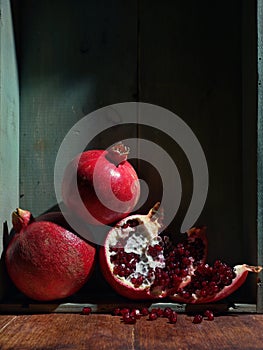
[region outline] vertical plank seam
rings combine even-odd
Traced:
[[[136,20],[137,18],[137,24],[136,28],[137,32],[136,34],[137,46],[137,65],[136,70],[137,68],[136,85],[136,102],[140,102],[141,86],[140,87],[141,82],[140,71],[140,63],[141,59],[140,54],[141,56],[140,41],[140,0],[137,0],[137,15]],[[137,119],[136,132],[136,136],[139,140],[140,136],[140,110],[138,107],[137,112]],[[139,171],[140,164],[139,155],[140,155],[139,142],[137,139],[137,153],[138,151],[137,158],[137,163],[136,165]]]
[[[135,350],[135,328],[133,325],[132,332],[132,350]]]
[[[257,130],[258,134],[257,147],[257,188],[258,191],[257,196],[258,207],[257,210],[257,228],[258,250],[258,264],[263,264],[263,250],[262,246],[263,242],[263,162],[262,158],[263,152],[263,143],[262,139],[263,129],[263,91],[262,87],[263,67],[262,68],[263,60],[263,31],[262,27],[263,5],[263,0],[257,0],[257,58],[258,80],[257,89],[258,87],[258,96],[257,115],[258,121]],[[263,286],[262,282],[259,282],[257,292],[257,312],[263,312]],[[262,279],[262,273],[261,276]]]

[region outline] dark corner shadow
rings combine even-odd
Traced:
[[[5,260],[5,255],[7,247],[11,239],[11,236],[9,231],[7,222],[5,220],[2,225],[2,242],[3,250],[1,254],[0,261],[0,274],[1,278],[0,282],[0,299],[2,298],[1,297],[5,297],[12,283],[9,277],[6,269]]]

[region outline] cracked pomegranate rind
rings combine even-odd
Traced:
[[[150,211],[147,215],[133,215],[122,220],[108,233],[104,245],[100,250],[100,263],[102,272],[108,282],[116,292],[125,297],[132,299],[148,299],[163,298],[188,284],[191,276],[199,264],[205,262],[207,242],[205,232],[206,228],[193,228],[187,232],[187,238],[183,242],[171,247],[166,237],[160,235],[162,227],[162,216],[159,210],[159,202]]]
[[[217,260],[213,266],[206,264],[199,266],[192,278],[190,283],[184,288],[179,289],[175,295],[169,296],[173,301],[187,303],[209,303],[218,301],[227,297],[238,289],[245,281],[249,272],[259,273],[262,269],[260,266],[238,265],[233,268]]]

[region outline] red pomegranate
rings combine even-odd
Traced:
[[[205,260],[206,256],[206,242],[205,228],[193,228],[187,232],[187,237],[182,243],[178,243],[172,249],[167,241],[167,237],[162,237],[160,233],[162,226],[160,213],[158,212],[159,202],[150,211],[147,215],[133,215],[126,218],[121,221],[109,232],[104,243],[100,250],[100,263],[102,272],[109,284],[120,294],[125,297],[132,299],[146,299],[163,298],[189,283],[192,275],[197,265]]]
[[[115,145],[110,150],[91,150],[84,152],[72,160],[67,167],[64,174],[62,185],[62,193],[63,201],[69,209],[87,222],[96,225],[113,223],[127,216],[133,210],[137,203],[140,195],[140,184],[136,172],[132,166],[127,160],[129,148],[120,143]],[[84,206],[79,205],[81,200]],[[74,184],[77,178],[77,185]]]
[[[234,292],[244,283],[249,272],[259,273],[263,268],[259,266],[250,266],[245,264],[237,265],[233,268],[222,262],[217,260],[212,267],[207,264],[203,264],[198,267],[191,278],[191,282],[183,288],[180,288],[175,294],[170,296],[171,299],[176,302],[191,303],[193,304],[214,302],[225,298]]]
[[[158,213],[158,204],[146,215],[133,215],[122,220],[108,233],[104,245],[100,250],[100,265],[105,278],[117,293],[131,299],[147,299],[162,298],[168,296],[174,301],[188,303],[202,303],[213,302],[226,297],[239,288],[244,282],[249,271],[254,272],[260,272],[262,267],[239,265],[233,268],[218,260],[212,266],[206,265],[207,248],[206,227],[196,227],[189,230],[186,234],[186,238],[181,242],[173,244],[160,232],[162,227]]]
[[[34,219],[29,211],[17,209],[12,215],[13,226],[15,233],[8,245],[6,252],[5,259],[8,273],[17,288],[30,298],[41,301],[48,301],[67,297],[78,291],[88,280],[92,272],[95,262],[95,247],[82,239],[69,230],[61,213],[51,213]]]

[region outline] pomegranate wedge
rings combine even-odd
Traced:
[[[217,260],[213,266],[209,266],[208,264],[201,265],[197,268],[188,285],[183,288],[180,288],[175,294],[170,297],[173,301],[187,303],[208,303],[215,302],[224,298],[225,298],[237,290],[245,281],[249,272],[259,273],[262,269],[260,266],[238,265],[233,268]]]
[[[150,212],[146,215],[133,215],[126,218],[119,222],[107,235],[104,245],[100,250],[100,263],[102,272],[108,282],[116,292],[125,297],[132,299],[146,299],[163,298],[188,284],[197,266],[205,261],[207,244],[205,228],[194,228],[188,231],[185,240],[173,246],[166,237],[160,234],[162,227],[161,219],[162,215],[158,212],[159,206],[158,202]]]

